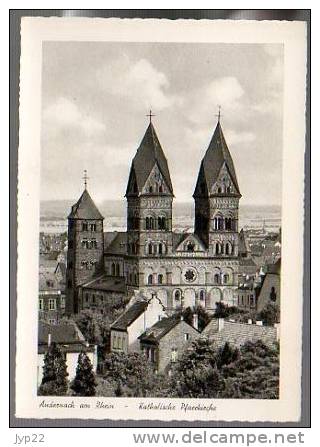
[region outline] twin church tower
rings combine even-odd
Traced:
[[[129,298],[135,294],[148,298],[156,294],[169,312],[177,308],[201,305],[209,311],[214,311],[217,302],[221,301],[229,305],[235,304],[239,269],[238,242],[238,209],[241,196],[232,158],[225,140],[219,119],[208,148],[201,163],[194,193],[195,207],[194,232],[172,231],[172,204],[174,195],[168,163],[153,125],[150,111],[150,122],[132,162],[126,191],[127,207],[127,232],[104,232],[104,219],[90,196],[85,182],[85,190],[76,204],[72,206],[68,219],[67,296],[67,309],[69,314],[79,311],[87,307],[103,307],[117,299],[121,294]]]

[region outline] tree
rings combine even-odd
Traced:
[[[193,318],[194,314],[198,314],[198,328],[200,332],[205,328],[211,319],[212,318],[206,311],[202,306],[198,305],[199,306],[192,307],[188,307],[185,309],[180,308],[176,311],[174,315],[178,318],[183,315],[184,322],[185,320],[188,324],[193,325]]]
[[[91,361],[85,352],[80,352],[78,359],[78,363],[76,371],[76,375],[70,387],[74,392],[76,396],[95,396],[95,389],[97,384],[95,378]]]
[[[157,379],[151,364],[144,355],[136,353],[130,353],[126,354],[122,352],[113,352],[106,357],[103,368],[104,372],[104,380],[112,384],[115,395],[131,396],[136,397],[145,397],[149,395],[155,387]]]
[[[234,314],[244,313],[243,312],[243,311],[234,306],[228,306],[226,305],[222,302],[216,302],[216,307],[214,315],[215,318],[227,318]]]
[[[274,324],[279,322],[280,320],[280,310],[279,306],[273,303],[269,303],[262,309],[258,315],[258,320],[262,320],[265,325],[274,325]]]
[[[236,361],[239,357],[239,350],[236,348],[232,348],[227,341],[222,348],[220,348],[216,356],[216,364],[218,369],[220,369],[224,366]]]
[[[219,394],[219,398],[246,398],[275,399],[279,397],[279,350],[277,344],[272,348],[268,347],[260,340],[255,342],[247,342],[240,350],[240,354],[237,360],[222,367],[221,372],[224,379],[224,387]]]
[[[189,349],[184,353],[174,369],[166,390],[166,394],[171,397],[188,397],[192,398],[207,397],[215,397],[221,386],[220,378],[216,366],[216,352],[214,348],[207,338],[199,338],[193,342]]]
[[[63,354],[60,349],[56,344],[57,343],[52,343],[49,347],[44,357],[43,376],[41,384],[39,389],[38,395],[52,395],[61,396],[66,394],[68,389],[68,383],[67,379],[68,375],[66,361]]]

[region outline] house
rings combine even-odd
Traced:
[[[162,318],[139,337],[141,349],[149,361],[153,364],[156,371],[161,372],[170,370],[172,366],[181,356],[186,347],[200,335],[199,331],[181,318],[176,316]]]
[[[226,320],[222,318],[213,318],[204,329],[201,335],[206,337],[211,341],[219,348],[224,346],[227,341],[231,346],[239,348],[247,342],[252,341],[252,342],[260,340],[268,347],[272,347],[279,338],[280,330],[280,325],[272,326],[263,326],[261,321],[257,321],[256,324],[252,324],[251,320],[248,320],[248,323],[240,323]]]
[[[261,287],[258,291],[257,298],[257,309],[259,312],[264,308],[270,303],[278,305],[280,308],[280,290],[281,268],[281,258],[274,264],[268,264],[266,268],[266,272],[262,279],[261,283]]]
[[[61,285],[58,280],[54,272],[50,272],[46,271],[39,274],[39,282],[38,305],[38,314],[39,320],[52,324],[58,323],[65,311],[65,297],[61,290]]]
[[[163,317],[166,316],[164,307],[160,299],[154,294],[149,300],[140,295],[130,302],[123,314],[115,320],[115,321],[111,326],[111,351],[128,353],[129,352],[140,352],[140,343],[138,337]]]
[[[88,356],[93,366],[93,370],[96,371],[97,365],[97,347],[88,343],[75,323],[71,322],[60,324],[51,325],[40,320],[38,328],[38,354],[37,377],[37,383],[40,387],[43,375],[44,357],[51,343],[55,343],[58,345],[65,357],[66,361],[68,375],[68,380],[72,380],[75,376],[78,362],[78,357],[80,352],[85,352]]]

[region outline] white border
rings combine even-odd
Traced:
[[[301,22],[201,20],[109,19],[63,18],[22,18],[21,62],[18,197],[17,353],[16,360],[16,416],[32,418],[81,418],[127,420],[173,420],[274,421],[279,422],[300,420],[300,403],[302,298],[303,246],[303,210],[305,123],[306,36],[306,25]],[[183,400],[169,399],[173,405],[177,402],[177,409],[171,412],[138,410],[140,401],[155,402],[162,399],[102,398],[106,402],[113,402],[115,410],[51,409],[42,409],[37,405],[44,399],[36,395],[37,335],[38,247],[39,223],[41,78],[41,49],[43,40],[107,41],[265,43],[283,43],[285,59],[284,75],[285,89],[284,101],[282,231],[281,334],[281,379],[279,400],[210,400],[218,409],[214,412],[180,412],[179,405]],[[209,403],[206,399],[189,399],[188,404]],[[78,399],[64,397],[45,400],[61,402]],[[81,398],[82,402],[88,401],[94,404],[98,398]]]

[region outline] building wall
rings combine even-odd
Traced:
[[[172,350],[175,349],[176,351],[176,361],[180,358],[183,352],[190,343],[200,336],[199,332],[192,327],[184,321],[182,321],[177,325],[169,332],[159,341],[158,356],[158,371],[161,372],[165,371],[168,367],[172,366]],[[185,334],[188,334],[189,339],[187,341],[185,338]]]
[[[65,296],[61,294],[61,291],[40,291],[39,293],[38,310],[38,314],[39,320],[47,322],[51,324],[57,324],[65,312]],[[52,307],[54,302],[54,308]]]
[[[124,331],[121,331],[114,329],[111,330],[111,351],[117,351],[122,350],[127,353],[128,352],[140,352],[140,342],[137,338],[141,335],[149,328],[159,321],[160,317],[164,317],[165,313],[162,306],[156,298],[153,298],[150,302],[144,313],[143,313],[134,321],[127,327],[126,336],[124,336]],[[118,337],[123,339],[125,344],[124,344],[123,348],[115,348],[114,338]]]
[[[266,305],[271,303],[280,306],[280,275],[277,274],[267,273],[263,282],[261,290],[259,295],[257,299],[257,310],[260,312]]]
[[[78,311],[78,286],[92,279],[97,273],[103,269],[103,256],[104,250],[103,227],[103,220],[85,220],[68,218],[68,241],[66,293],[67,299],[67,313],[71,314]],[[90,241],[95,240],[97,245],[91,248],[87,248],[84,243],[86,240]],[[83,231],[83,223],[88,223],[88,231]],[[91,223],[96,225],[96,230],[91,232],[90,228]]]
[[[109,306],[115,305],[124,302],[124,294],[119,292],[106,291],[97,289],[97,290],[90,288],[80,287],[79,306],[79,310],[87,309],[91,309],[96,310],[102,313],[108,312]]]

